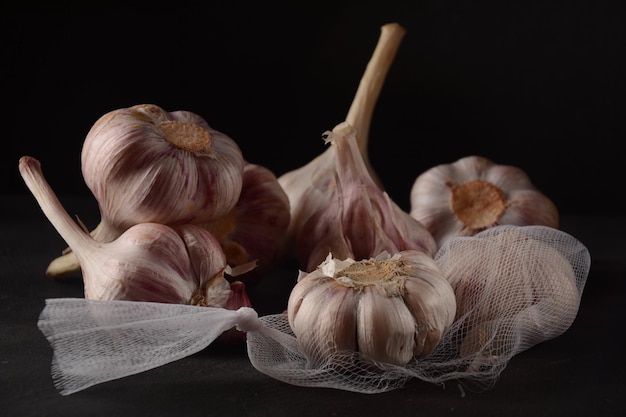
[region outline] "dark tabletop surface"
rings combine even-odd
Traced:
[[[226,347],[214,344],[198,353],[155,369],[98,385],[67,396],[61,396],[54,386],[50,374],[52,349],[37,327],[37,320],[47,298],[82,297],[82,284],[79,277],[56,283],[44,276],[45,266],[65,246],[30,195],[6,195],[2,197],[0,224],[0,408],[5,416],[109,416],[113,415],[152,416],[290,416],[469,415],[508,415],[531,416],[566,415],[595,416],[623,415],[626,410],[623,400],[626,389],[623,359],[626,298],[624,244],[622,237],[626,232],[626,217],[568,216],[563,218],[562,229],[576,237],[587,246],[592,256],[592,264],[577,317],[572,326],[561,336],[535,346],[512,359],[492,389],[479,393],[464,391],[453,381],[442,386],[411,379],[403,388],[380,394],[362,394],[327,388],[307,388],[289,385],[258,372],[250,363],[244,347]],[[295,271],[283,271],[267,278],[250,291],[260,315],[279,312]],[[86,221],[93,221],[93,202],[87,198],[60,196],[69,212],[86,214]]]

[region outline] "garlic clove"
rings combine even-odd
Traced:
[[[382,184],[370,161],[367,151],[371,118],[386,76],[406,30],[396,23],[382,25],[378,42],[361,80],[345,121],[355,128],[358,146],[367,169],[374,182],[382,189]],[[331,146],[304,166],[285,173],[277,179],[287,194],[290,202],[291,219],[286,238],[286,248],[292,248],[298,239],[297,235],[305,222],[315,213],[327,205],[330,195],[335,187],[335,182],[333,170],[335,165],[335,149]]]
[[[357,332],[359,351],[366,357],[374,358],[378,361],[396,364],[407,364],[414,356],[417,323],[415,318],[408,309],[402,297],[394,296],[389,296],[379,288],[374,286],[367,286],[362,291],[359,300]],[[384,310],[385,314],[381,314]]]
[[[157,223],[140,223],[129,228],[115,240],[107,243],[99,242],[83,230],[66,212],[43,175],[39,161],[29,156],[25,156],[19,159],[19,169],[22,177],[48,219],[71,248],[79,262],[83,277],[85,298],[97,300],[122,300],[188,304],[198,285],[208,280],[218,283],[220,276],[197,276],[196,271],[213,273],[213,267],[192,265],[192,260],[197,261],[199,253],[215,253],[219,259],[221,251],[221,247],[215,238],[208,238],[208,233],[198,226],[193,225],[181,226],[185,240],[171,227]],[[225,258],[222,252],[218,268],[225,264]],[[205,264],[210,258],[202,258],[201,262]],[[185,241],[195,243],[188,248]],[[222,281],[227,282],[221,274]]]
[[[354,129],[347,122],[336,126],[333,132],[328,132],[327,139],[336,150],[334,173],[335,177],[335,188],[329,191],[330,199],[327,206],[312,214],[299,231],[296,249],[299,262],[309,272],[321,263],[329,252],[339,258],[367,259],[372,258],[383,252],[395,253],[404,250],[420,250],[434,257],[437,247],[432,235],[418,222],[391,200],[387,194],[375,185],[367,170],[356,145]]]
[[[542,225],[555,228],[559,227],[559,213],[553,202],[535,187],[525,172],[517,167],[497,164],[487,158],[479,156],[468,156],[449,164],[440,164],[424,172],[417,177],[411,189],[410,200],[411,204],[410,215],[424,225],[432,234],[440,247],[449,239],[456,236],[471,236],[487,228],[502,224],[510,224],[519,226],[532,225]]]
[[[289,322],[302,351],[314,366],[332,359],[333,355],[343,352],[359,352],[364,359],[404,365],[415,357],[423,357],[432,352],[455,316],[456,306],[454,292],[432,257],[420,251],[399,252],[393,256],[382,254],[375,258],[357,261],[350,259],[340,260],[330,255],[314,270],[308,273],[302,272],[289,297],[287,312]]]
[[[415,354],[419,356],[425,356],[434,350],[444,335],[444,331],[448,329],[453,323],[456,315],[456,298],[454,292],[450,291],[451,287],[447,280],[442,280],[443,273],[437,264],[427,255],[418,251],[408,251],[403,253],[404,268],[413,276],[419,276],[421,280],[406,280],[404,284],[406,289],[404,297],[404,301],[415,320],[417,326],[415,334]],[[440,305],[447,306],[443,310]]]
[[[321,275],[316,279],[305,280],[296,285],[288,303],[288,311],[292,312],[290,316],[292,318],[291,327],[295,329],[307,329],[297,332],[298,342],[312,363],[319,364],[329,359],[335,353],[343,351],[355,351],[357,346],[354,333],[356,328],[358,299],[353,291],[341,291],[338,283],[328,277]],[[318,303],[323,299],[323,304]]]

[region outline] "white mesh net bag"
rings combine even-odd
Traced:
[[[252,365],[258,370],[276,379],[293,385],[332,388],[364,393],[377,393],[399,388],[411,377],[434,383],[454,380],[474,390],[487,389],[492,386],[513,356],[537,344],[560,335],[570,327],[576,317],[591,261],[590,254],[583,244],[565,232],[542,226],[496,226],[474,236],[450,239],[439,251],[435,260],[454,290],[456,301],[456,316],[432,352],[401,365],[371,360],[356,349],[317,353],[315,362],[302,349],[289,324],[287,314],[259,316],[251,307],[232,310],[182,305],[119,301],[97,301],[81,299],[48,299],[38,325],[53,347],[52,373],[55,384],[62,394],[70,394],[96,384],[148,370],[193,354],[208,346],[223,332],[234,326],[247,333],[247,352]]]

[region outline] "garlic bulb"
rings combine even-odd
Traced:
[[[339,260],[330,256],[311,273],[301,273],[288,299],[288,320],[301,349],[312,363],[318,364],[343,351],[358,351],[365,359],[403,365],[415,357],[423,357],[432,352],[454,319],[456,306],[453,290],[432,258],[420,251],[404,251],[391,256],[385,254],[373,259],[357,261],[351,259]]]
[[[378,42],[361,80],[345,121],[355,129],[357,141],[364,162],[372,178],[378,186],[383,187],[370,162],[367,150],[371,119],[376,102],[379,96],[386,76],[405,32],[404,28],[395,23],[382,25]],[[334,182],[335,150],[332,146],[305,165],[285,173],[277,179],[289,197],[291,215],[291,219],[287,234],[286,244],[288,248],[292,248],[297,240],[300,229],[313,213],[326,206],[331,198],[335,186]]]
[[[40,163],[34,158],[25,155],[19,162],[19,170],[26,184],[36,199],[46,216],[69,245],[79,262],[83,274],[85,298],[99,300],[124,300],[203,305],[220,307],[225,305],[230,295],[230,286],[224,275],[226,261],[219,242],[207,231],[196,225],[179,225],[174,228],[158,223],[140,223],[130,227],[114,241],[106,243],[96,241],[72,220],[61,204],[42,174]]]
[[[437,248],[436,243],[425,227],[403,210],[383,191],[374,182],[369,174],[356,144],[355,131],[348,123],[341,123],[331,132],[327,132],[327,139],[331,147],[335,148],[334,186],[327,191],[329,199],[326,206],[311,214],[308,220],[301,225],[296,246],[296,253],[300,264],[305,266],[305,271],[311,271],[323,261],[329,252],[335,257],[341,259],[351,258],[358,260],[372,258],[383,252],[395,253],[405,250],[420,250],[434,258]]]
[[[100,209],[101,221],[91,233],[95,240],[109,243],[131,226],[138,223],[155,222],[169,225],[206,222],[225,216],[237,202],[242,186],[244,161],[239,147],[231,138],[209,126],[205,120],[192,112],[184,111],[167,112],[157,106],[146,104],[111,111],[103,116],[93,125],[84,142],[81,156],[82,172],[86,183],[96,198]],[[67,249],[47,266],[46,274],[49,278],[60,279],[79,271],[80,265],[72,251]]]
[[[491,228],[474,236],[451,239],[438,253],[436,260],[446,278],[454,290],[457,303],[457,319],[463,322],[464,336],[460,347],[461,357],[475,358],[471,366],[478,368],[493,361],[501,361],[536,344],[559,335],[569,328],[577,315],[584,282],[587,275],[590,261],[589,254],[585,247],[566,233],[544,226],[520,226],[504,225]]]
[[[111,111],[100,118],[91,128],[83,144],[81,159],[82,172],[85,182],[97,200],[102,218],[99,226],[94,231],[94,238],[105,243],[114,239],[131,226],[139,223],[154,222],[168,225],[207,222],[225,215],[237,202],[242,187],[243,158],[240,148],[230,137],[210,127],[204,119],[194,113],[186,111],[167,112],[156,105],[145,104]]]
[[[284,242],[290,219],[289,200],[273,172],[264,166],[247,162],[244,164],[242,190],[240,196],[235,206],[228,214],[210,223],[201,225],[211,232],[221,243],[229,265],[236,266],[253,261],[257,262],[258,267],[237,279],[250,285],[258,282],[264,274],[277,264],[282,257],[284,248]]]
[[[534,186],[526,173],[517,167],[497,164],[487,158],[476,156],[468,156],[449,164],[441,164],[430,169],[418,176],[412,187],[410,197],[411,206],[410,214],[424,225],[432,234],[440,247],[450,238],[456,236],[470,236],[489,227],[502,224],[521,225],[542,225],[555,228],[559,227],[559,213],[554,203]]]

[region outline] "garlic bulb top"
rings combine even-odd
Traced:
[[[431,256],[435,255],[437,247],[433,238],[423,225],[401,209],[386,193],[376,186],[369,174],[356,144],[355,131],[348,123],[341,123],[331,132],[327,132],[327,139],[335,149],[334,186],[330,191],[328,204],[311,215],[301,228],[297,237],[296,247],[298,259],[307,271],[311,271],[325,259],[329,252],[335,257],[341,259],[350,258],[358,260],[372,258],[383,252],[395,253],[405,250],[420,250]]]
[[[289,323],[297,339],[301,349],[313,364],[320,364],[332,355],[346,351],[358,352],[369,360],[404,365],[416,357],[424,357],[434,350],[448,327],[452,324],[456,310],[456,302],[452,288],[441,272],[434,259],[420,251],[404,251],[391,256],[385,253],[374,259],[356,261],[352,259],[340,260],[330,256],[313,271],[301,274],[289,297],[287,310]]]
[[[383,189],[382,184],[369,159],[368,151],[369,131],[373,112],[389,69],[405,33],[405,28],[395,23],[382,25],[377,45],[361,79],[356,93],[346,117],[345,122],[354,127],[358,146],[363,161],[374,183]],[[291,218],[286,238],[286,244],[287,248],[293,248],[301,227],[310,217],[314,213],[326,206],[335,188],[334,180],[335,152],[334,147],[329,147],[322,153],[305,165],[281,175],[278,180],[288,196],[290,204]]]
[[[186,111],[168,112],[155,105],[143,104],[111,111],[100,118],[91,128],[84,142],[81,155],[82,173],[86,183],[98,202],[102,217],[100,226],[94,231],[96,240],[107,242],[112,240],[129,227],[137,223],[154,222],[171,225],[177,224],[207,222],[224,215],[236,204],[242,185],[243,157],[237,144],[226,135],[210,127],[204,119],[194,113]]]
[[[418,176],[412,187],[410,197],[411,207],[410,214],[424,225],[432,234],[440,247],[450,238],[456,236],[470,236],[489,227],[504,224],[519,225],[542,225],[555,228],[559,227],[559,213],[554,203],[534,186],[526,173],[517,167],[497,164],[487,158],[479,156],[468,156],[449,164],[441,164],[430,169]]]
[[[228,282],[224,277],[226,261],[219,242],[210,233],[199,226],[190,224],[171,227],[157,223],[140,223],[129,228],[114,241],[106,243],[96,241],[76,224],[65,210],[43,176],[39,161],[25,155],[19,162],[20,173],[48,219],[71,248],[79,262],[83,274],[85,298],[100,300],[124,300],[187,304],[222,307],[227,303],[231,290]]]

